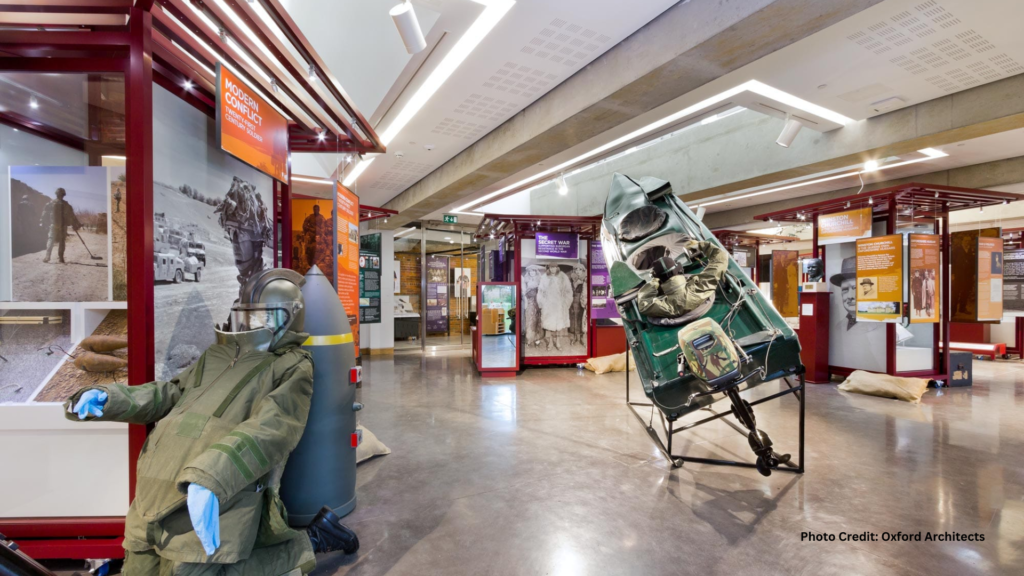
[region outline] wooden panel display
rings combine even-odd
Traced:
[[[1001,228],[995,227],[985,229],[954,232],[950,233],[950,261],[951,267],[950,290],[950,320],[954,322],[971,323],[985,321],[979,320],[978,309],[979,287],[978,267],[979,263],[978,238],[1001,238]]]
[[[797,317],[799,313],[798,288],[799,282],[799,251],[776,250],[772,252],[772,302],[782,317]]]

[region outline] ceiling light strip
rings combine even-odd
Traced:
[[[469,55],[501,20],[514,4],[514,0],[473,0],[486,8],[417,90],[389,125],[381,134],[381,141],[386,147],[397,135],[415,116]],[[373,158],[367,158],[354,167],[342,182],[346,186],[351,186],[372,162]]]
[[[755,80],[752,80],[708,98],[667,116],[655,121],[650,124],[553,167],[531,176],[456,208],[454,212],[479,216],[479,213],[466,211],[480,205],[490,199],[555,173],[561,172],[574,165],[651,133],[664,127],[700,113],[706,109],[746,91],[752,92],[822,117],[842,125],[851,124],[853,120],[832,111],[808,102]]]

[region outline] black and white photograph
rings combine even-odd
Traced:
[[[10,186],[12,299],[21,302],[97,302],[111,300],[108,198],[110,189],[107,167],[61,166],[11,166],[10,171]]]
[[[933,318],[935,315],[935,292],[936,288],[935,275],[935,270],[915,270],[912,275],[910,284],[911,310],[911,319],[924,318]]]
[[[523,258],[522,264],[522,315],[525,355],[529,357],[566,356],[581,356],[587,353],[586,338],[587,320],[587,275],[585,261],[581,260]]]
[[[848,242],[829,246],[826,254],[828,271],[834,271],[828,277],[831,292],[829,360],[830,365],[848,368],[884,372],[886,365],[885,323],[858,321],[856,317],[857,311],[857,293],[865,288],[859,287],[856,272],[856,243]]]
[[[155,274],[154,299],[156,378],[167,379],[195,361],[215,339],[214,325],[225,321],[244,281],[252,275],[273,265],[272,238],[272,179],[223,152],[217,145],[215,121],[158,87],[154,91],[154,244]],[[197,139],[207,146],[195,146]]]
[[[64,350],[72,350],[70,318],[70,311],[66,309],[0,309],[0,403],[22,403],[31,400],[65,358]]]

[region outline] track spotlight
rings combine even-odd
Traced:
[[[879,168],[879,164],[877,160],[870,160],[865,163],[864,168],[864,172],[871,172],[876,170]]]
[[[788,148],[792,143],[802,127],[802,123],[794,118],[788,117],[781,133],[776,142],[780,146]]]
[[[558,177],[558,190],[559,194],[563,196],[567,195],[568,191],[568,187],[565,180],[564,173]]]
[[[426,48],[426,42],[411,2],[407,0],[391,8],[389,13],[395,23],[406,49],[409,54],[416,54]]]
[[[850,208],[851,204],[848,200],[845,205],[845,208],[848,209]]]
[[[869,205],[873,205],[873,198],[870,198],[869,196],[868,203]]]
[[[317,79],[317,74],[315,69],[312,65],[308,65],[308,75],[307,77],[310,82],[315,82]]]
[[[325,137],[325,132],[323,129],[319,129],[317,137],[320,142],[324,141],[326,136]]]
[[[276,79],[272,78],[271,81],[271,87],[273,92],[275,93],[279,93],[280,89],[277,83]]]
[[[190,79],[186,79],[183,83],[183,86],[186,91],[190,90],[193,86],[193,84]]]
[[[33,95],[30,99],[29,103],[31,108],[35,109],[39,108],[39,104],[37,98]]]

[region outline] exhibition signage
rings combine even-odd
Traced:
[[[775,250],[772,254],[772,287],[771,294],[773,304],[783,318],[799,317],[798,287],[800,275],[799,264],[799,251]]]
[[[978,286],[978,300],[977,313],[979,321],[1000,321],[1003,313],[1003,238],[994,238],[978,237],[978,266],[977,270]]]
[[[985,263],[980,262],[981,257],[979,238],[1001,240],[1001,228],[993,227],[984,229],[950,232],[950,321],[955,322],[969,323],[999,321],[1001,316],[1002,294],[998,295],[999,316],[991,317],[992,284],[993,277],[991,270],[992,261],[991,250],[994,245],[985,243],[988,252]],[[1001,241],[999,248],[998,266],[1002,270]],[[1000,272],[995,278],[1001,290],[1002,276]],[[981,308],[983,300],[986,309],[983,315]],[[985,270],[985,279],[981,278]]]
[[[271,177],[287,183],[288,141],[288,120],[230,71],[219,63],[216,68],[217,78],[217,98],[216,120],[220,148]]]
[[[336,286],[350,323],[351,331],[354,337],[355,355],[359,356],[359,279],[360,275],[359,262],[359,198],[340,183],[337,183],[335,208],[336,216],[337,254],[336,261],[337,279]]]
[[[360,238],[359,261],[359,309],[360,323],[372,324],[381,322],[381,233],[365,235]]]
[[[579,255],[578,247],[579,243],[577,234],[569,233],[541,232],[537,232],[535,237],[537,258],[555,258],[578,259]]]
[[[610,292],[610,277],[607,264],[603,254],[603,246],[597,242],[591,242],[591,249],[591,317],[597,319],[619,318],[620,316]]]
[[[857,321],[900,322],[903,298],[903,236],[899,234],[861,239],[856,242],[857,265],[856,267]]]
[[[909,234],[909,275],[910,323],[937,323],[940,317],[941,301],[940,236],[932,234]]]
[[[448,332],[448,296],[447,292],[448,284],[448,258],[439,256],[428,256],[427,263],[427,291],[426,314],[426,332]]]
[[[1024,250],[1003,251],[1003,282],[1004,288],[1003,292],[1004,308],[1008,310],[1024,311]]]
[[[871,237],[872,229],[872,207],[864,208],[818,216],[818,245],[824,245],[851,242],[858,239]]]

